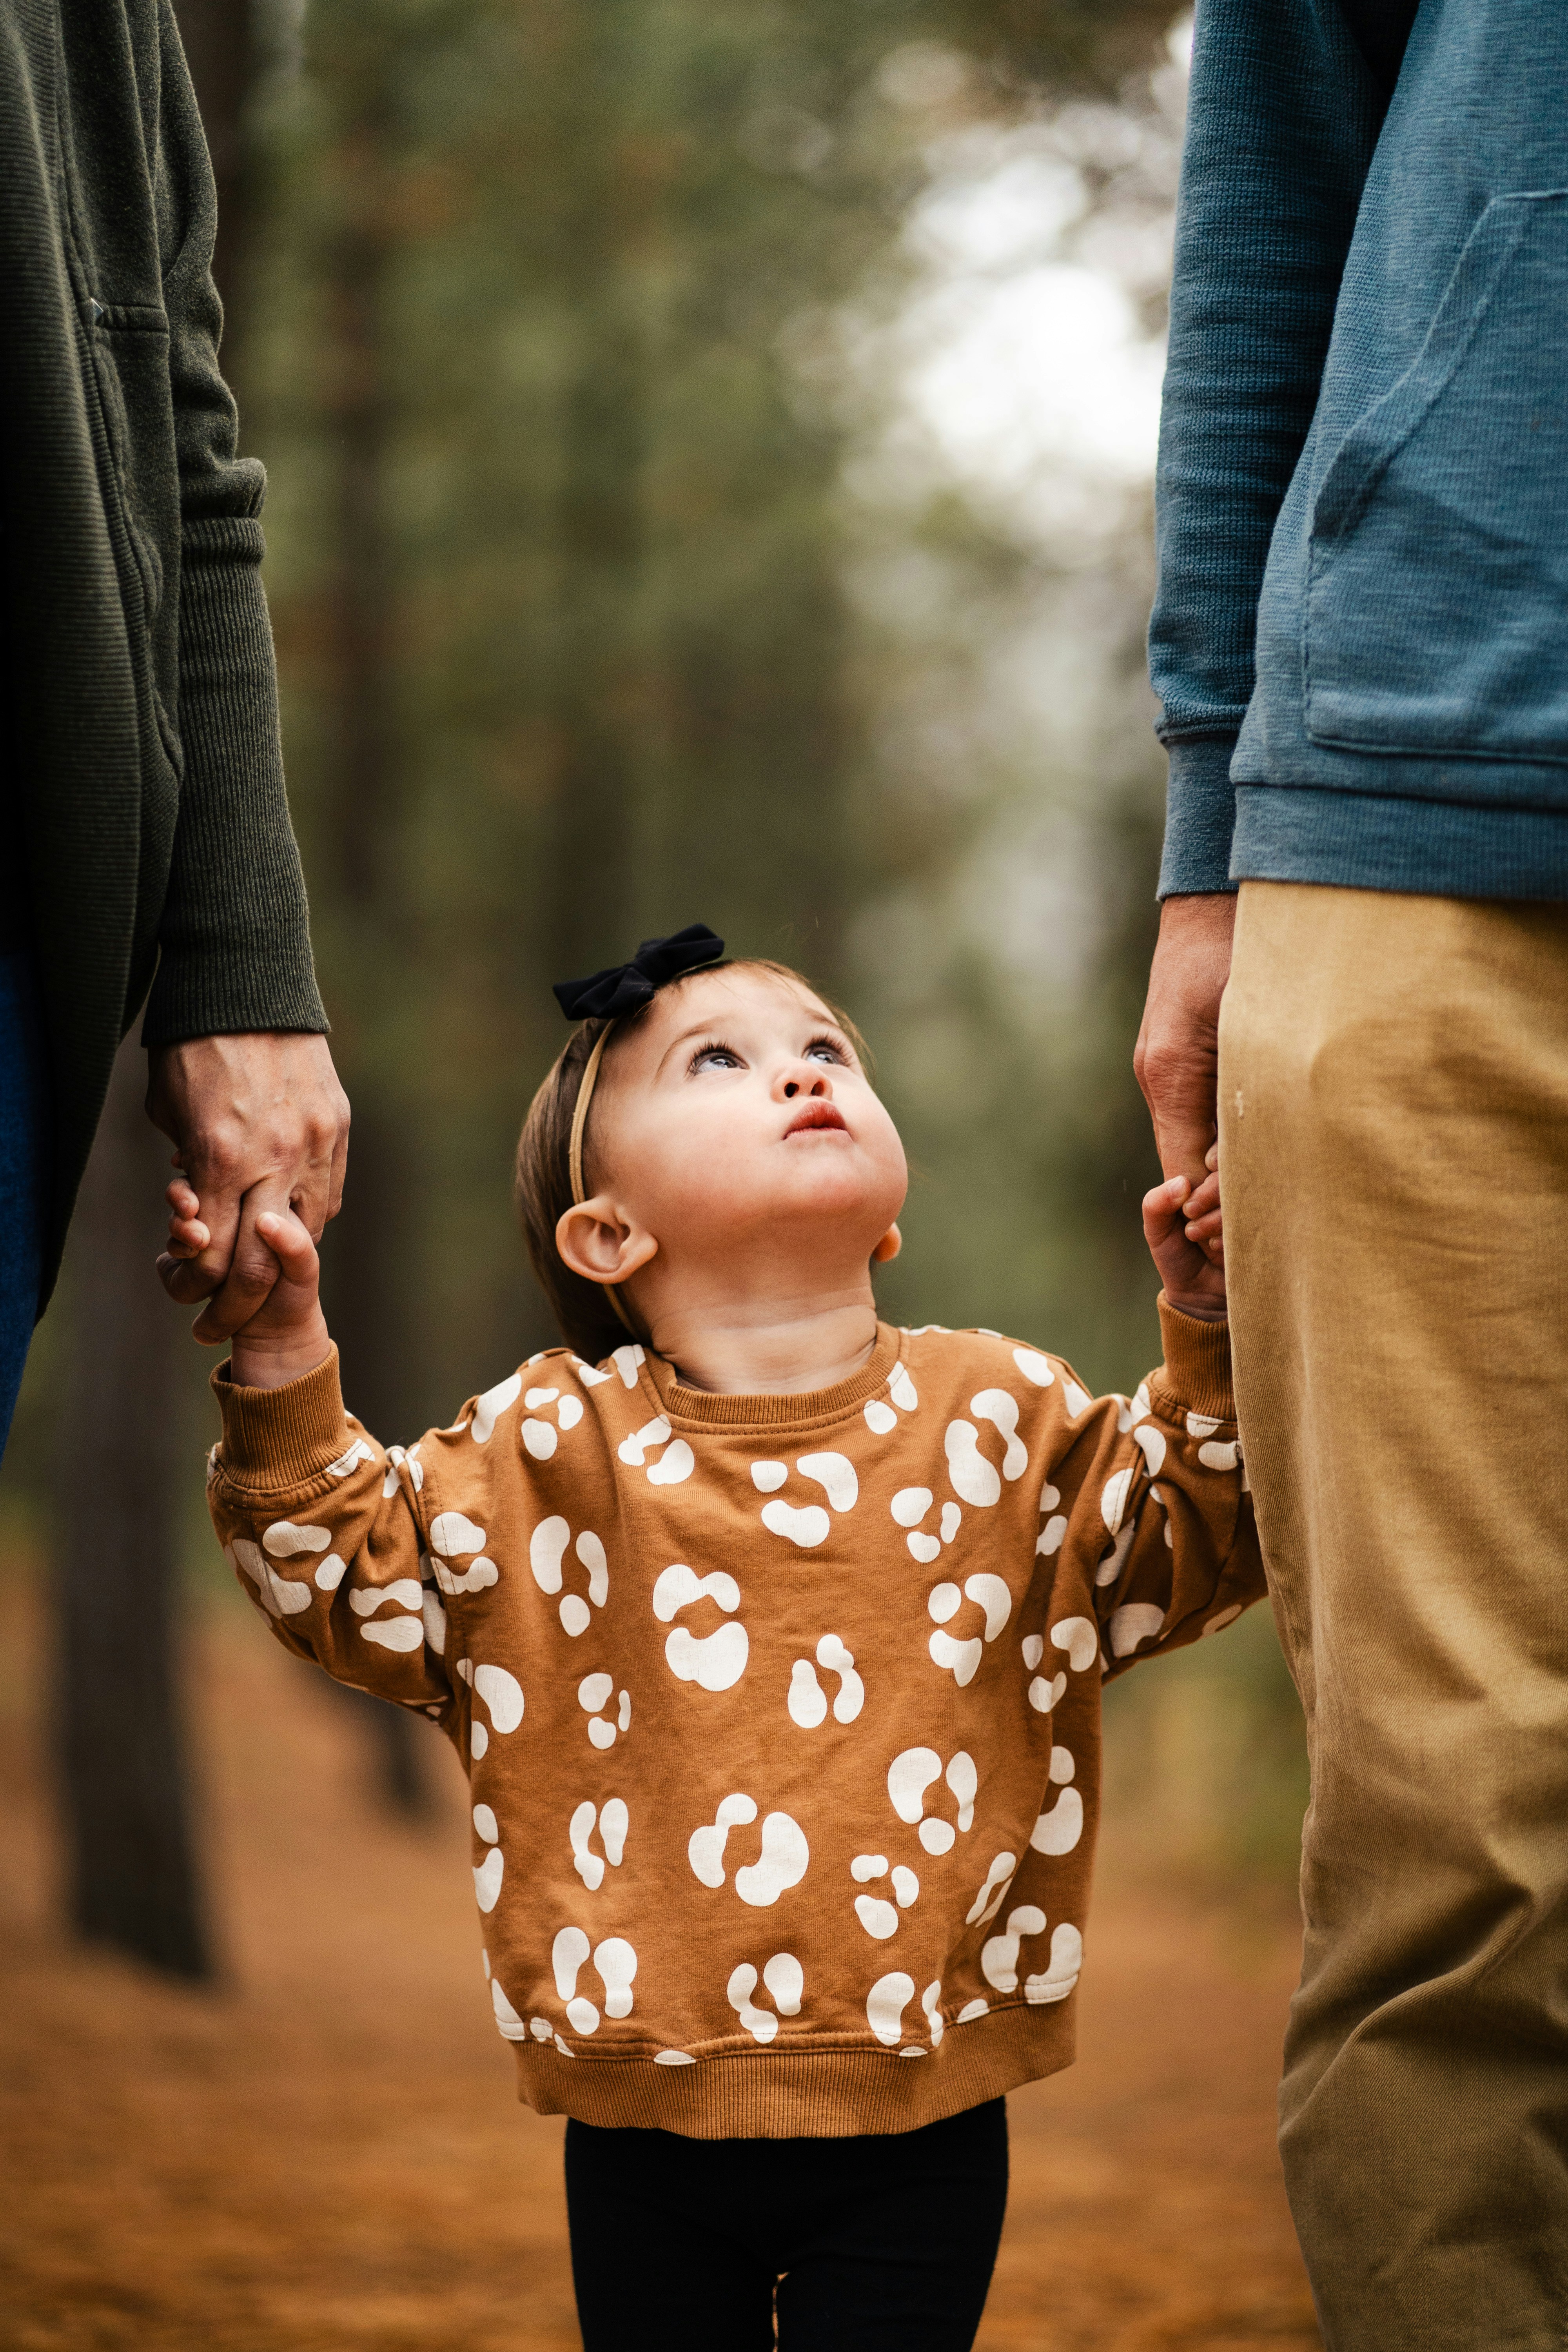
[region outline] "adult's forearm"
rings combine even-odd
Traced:
[[[211,273],[216,201],[205,138],[170,0],[158,0],[161,37],[157,214],[181,509],[178,724],[184,758],[178,818],[158,933],[160,961],[142,1036],[154,1048],[216,1034],[326,1029],[311,965],[304,888],[284,790],[273,648],[260,575],[265,474],[258,461],[238,455],[237,411],[217,359],[221,313]]]
[[[259,572],[261,533],[254,520],[205,521],[189,531],[182,600],[180,725],[185,761],[180,810],[159,937],[161,960],[147,1012],[142,1042],[155,1047],[204,1035],[268,1031],[325,1031],[327,1024],[313,974],[305,889],[284,788],[272,645]]]
[[[1157,477],[1158,585],[1150,634],[1151,677],[1163,706],[1160,734],[1176,754],[1171,853],[1162,893],[1214,891],[1228,887],[1229,754],[1252,693],[1256,612],[1273,527],[1310,425],[1344,265],[1384,102],[1332,0],[1200,0],[1176,233],[1170,343]]]

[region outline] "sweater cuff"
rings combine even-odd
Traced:
[[[1183,1408],[1218,1421],[1234,1422],[1236,1415],[1229,1327],[1226,1320],[1210,1321],[1189,1316],[1171,1305],[1162,1292],[1158,1302],[1164,1360],[1158,1384]]]
[[[308,1373],[275,1390],[237,1385],[230,1380],[226,1360],[210,1377],[223,1416],[221,1469],[235,1483],[280,1489],[301,1486],[322,1475],[353,1444],[340,1387],[338,1349],[333,1345],[326,1360]]]
[[[161,952],[154,982],[147,1001],[140,1043],[148,1052],[207,1036],[246,1034],[327,1034],[331,1029],[317,989],[307,940],[295,957],[269,962],[265,946],[249,954],[240,946],[218,955]]]
[[[1172,896],[1231,892],[1237,886],[1230,877],[1231,849],[1237,806],[1229,770],[1237,738],[1234,733],[1168,743],[1169,772],[1165,839],[1157,894],[1161,900]]]

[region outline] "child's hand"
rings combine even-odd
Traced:
[[[231,1377],[235,1384],[269,1388],[282,1385],[321,1364],[330,1354],[331,1341],[319,1297],[319,1258],[307,1229],[292,1211],[283,1213],[263,1213],[257,1220],[256,1231],[279,1263],[279,1279],[256,1314],[233,1335]]]
[[[184,1176],[179,1176],[166,1187],[165,1201],[170,1212],[169,1238],[165,1255],[158,1261],[161,1268],[166,1260],[187,1261],[198,1255],[210,1244],[210,1228],[201,1220],[199,1199]]]
[[[1217,1146],[1210,1148],[1205,1163],[1210,1172],[1194,1191],[1184,1177],[1173,1178],[1148,1192],[1142,1205],[1145,1235],[1170,1303],[1183,1312],[1212,1319],[1226,1314],[1226,1305]]]

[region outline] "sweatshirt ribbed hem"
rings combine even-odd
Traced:
[[[210,1377],[223,1415],[222,1465],[232,1484],[242,1489],[284,1492],[321,1475],[353,1442],[341,1393],[338,1350],[333,1345],[327,1359],[316,1369],[276,1390],[242,1386],[232,1382],[226,1360]]]
[[[599,2056],[584,2048],[564,2057],[552,2044],[522,2043],[517,2046],[519,2096],[535,2111],[604,2127],[658,2128],[698,2139],[824,2137],[899,2134],[939,2121],[1068,2066],[1075,2057],[1076,1998],[1053,2005],[1014,2004],[947,2029],[937,2049],[869,2050],[861,2045],[794,2052],[752,2045],[712,2046],[679,2060]]]
[[[1163,1366],[1149,1385],[1159,1388],[1181,1407],[1218,1421],[1234,1422],[1236,1411],[1232,1375],[1230,1333],[1227,1320],[1208,1322],[1176,1310],[1162,1293],[1158,1304],[1164,1357]]]

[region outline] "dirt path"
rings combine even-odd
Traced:
[[[0,1742],[0,2341],[12,2352],[569,2352],[576,2344],[559,2173],[560,2126],[521,2109],[482,1996],[457,1772],[442,1752],[443,1814],[428,1832],[389,1827],[364,1803],[359,1733],[325,1691],[238,1617],[217,1615],[197,1651],[200,1714],[229,1979],[221,1992],[195,1996],[63,1946],[48,1926],[50,1858],[18,1664],[20,1609],[10,1608]],[[1079,2068],[1011,2099],[1015,2181],[1005,2242],[979,2346],[1045,2352],[1274,2352],[1319,2343],[1272,2151],[1272,2078],[1295,1951],[1289,1918],[1256,1922],[1148,1891],[1113,1851],[1090,1942]]]

